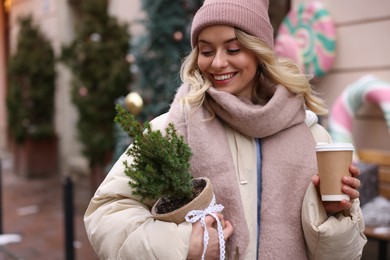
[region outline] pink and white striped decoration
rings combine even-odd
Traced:
[[[330,112],[329,121],[329,132],[334,142],[348,142],[353,143],[352,128],[352,122],[354,117],[358,110],[363,104],[368,103],[377,104],[382,109],[387,125],[389,133],[390,135],[390,83],[379,79],[371,75],[366,75],[347,87],[336,100]]]
[[[320,77],[324,76],[331,68],[334,62],[336,49],[336,31],[334,23],[329,12],[321,1],[310,1],[312,2],[302,3],[295,8],[291,9],[279,27],[278,34],[275,40],[275,51],[278,56],[288,58],[298,64],[305,73]]]

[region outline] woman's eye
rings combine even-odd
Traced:
[[[241,50],[239,49],[229,49],[226,51],[230,54],[235,54],[239,52]]]
[[[200,54],[204,56],[211,56],[212,55],[212,51],[201,51]]]

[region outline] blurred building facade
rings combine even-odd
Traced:
[[[332,68],[324,77],[319,79],[317,86],[319,91],[324,97],[329,108],[331,108],[335,101],[348,85],[355,82],[365,75],[370,74],[384,81],[390,82],[390,1],[386,0],[378,0],[374,2],[369,0],[324,0],[322,1],[329,12],[336,26],[336,51],[335,60]],[[390,151],[390,134],[384,118],[384,114],[381,110],[378,105],[368,105],[366,104],[355,112],[355,117],[353,121],[353,138],[358,149],[377,149]],[[311,2],[311,0],[293,0],[293,6],[297,6],[298,4]],[[327,126],[327,118],[325,118],[323,124]]]
[[[390,0],[378,0],[374,2],[367,0],[323,0],[334,20],[337,28],[337,53],[335,63],[331,71],[318,81],[317,88],[324,96],[329,108],[347,85],[368,73],[377,76],[384,80],[390,81],[390,15]],[[11,4],[9,10],[5,10],[4,5],[1,5],[0,14],[0,150],[7,150],[9,146],[7,135],[5,98],[6,92],[6,57],[15,51],[15,45],[18,32],[17,19],[20,15],[31,13],[43,31],[52,42],[55,51],[58,56],[62,45],[70,42],[74,36],[74,26],[78,19],[78,10],[82,0],[6,0]],[[80,154],[80,145],[77,139],[75,126],[77,118],[77,114],[71,102],[70,95],[70,87],[71,75],[63,65],[57,64],[58,75],[56,87],[56,127],[60,142],[60,171],[65,172],[73,167],[85,169],[87,163]],[[390,150],[390,139],[382,111],[376,106],[368,106],[363,108],[358,112],[354,125],[354,136],[358,148],[370,148],[386,150]],[[142,17],[141,0],[111,0],[109,13],[130,24],[129,31],[134,36],[142,32],[142,26],[136,23]],[[313,0],[291,0],[291,9],[301,3],[308,2]],[[328,124],[325,116],[323,123]]]
[[[32,14],[35,22],[46,36],[51,40],[57,58],[61,50],[61,46],[70,43],[74,36],[74,27],[78,20],[79,8],[83,0],[6,0],[7,4],[10,5],[9,10],[5,10],[5,5],[1,3],[0,16],[0,151],[9,151],[10,143],[7,137],[6,94],[6,65],[7,57],[15,52],[16,43],[19,29],[17,21],[18,17],[27,14]],[[68,69],[63,65],[59,63],[57,69],[56,95],[55,100],[56,107],[55,118],[56,129],[59,139],[59,152],[60,172],[65,174],[72,168],[83,171],[87,171],[87,162],[81,155],[81,147],[76,135],[76,130],[77,112],[71,102],[70,91],[71,75]],[[137,23],[138,19],[142,18],[141,0],[110,0],[109,9],[110,14],[117,17],[121,22],[125,22],[129,24],[129,31],[132,36],[142,32],[142,26]]]

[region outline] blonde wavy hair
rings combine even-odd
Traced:
[[[257,76],[259,80],[257,85],[254,89],[253,101],[257,103],[263,103],[268,101],[271,96],[270,89],[270,85],[280,84],[292,92],[298,95],[303,96],[306,108],[311,110],[318,115],[323,115],[327,113],[327,110],[323,100],[317,96],[310,83],[310,77],[302,72],[299,66],[287,59],[277,58],[274,52],[263,42],[258,38],[250,35],[238,29],[235,29],[235,34],[238,40],[244,48],[248,49],[253,52],[258,58],[259,64]],[[212,83],[205,77],[201,73],[197,65],[197,60],[199,52],[198,48],[195,46],[188,56],[184,60],[181,67],[180,75],[182,82],[191,86],[189,93],[183,100],[184,105],[194,111],[201,106],[205,100],[205,93],[208,88],[212,87]]]

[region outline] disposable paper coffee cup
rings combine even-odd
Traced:
[[[349,196],[342,192],[342,180],[343,176],[350,176],[349,167],[352,162],[352,158],[354,147],[351,143],[318,143],[315,149],[317,158],[318,172],[320,179],[320,187],[321,197],[322,201],[340,201],[344,199],[350,200]]]

